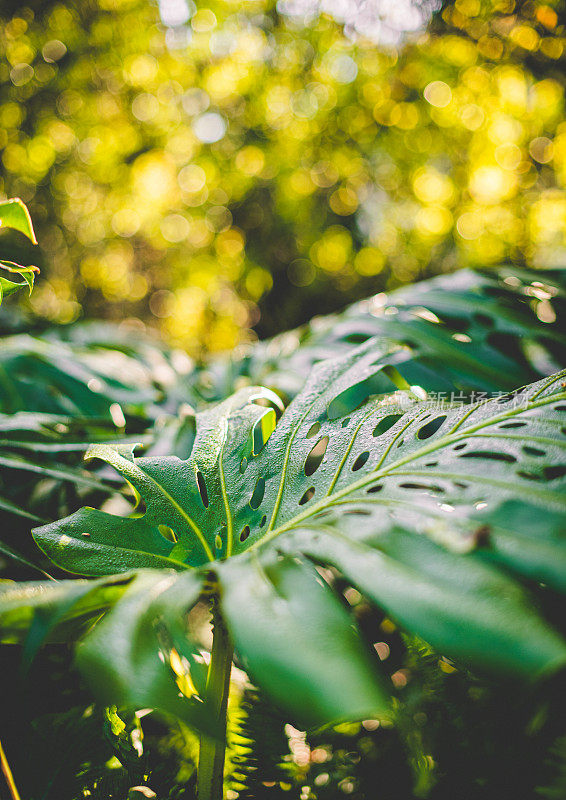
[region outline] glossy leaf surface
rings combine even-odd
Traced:
[[[549,516],[564,513],[565,440],[562,431],[566,397],[561,374],[513,393],[473,404],[419,399],[420,390],[396,391],[408,354],[405,349],[384,350],[374,341],[339,359],[320,364],[273,428],[276,398],[264,389],[244,389],[222,404],[197,415],[197,433],[190,459],[133,456],[132,448],[94,447],[89,454],[112,463],[144,499],[145,512],[126,519],[88,509],[35,531],[36,540],[53,561],[69,570],[97,576],[142,566],[206,567],[216,572],[223,609],[237,648],[253,676],[305,724],[343,718],[347,705],[355,714],[384,713],[378,679],[369,680],[367,655],[333,600],[331,589],[306,563],[336,567],[351,583],[400,623],[458,662],[486,669],[530,678],[566,664],[566,644],[537,611],[530,595],[506,571],[537,580],[547,579],[564,553],[564,540]],[[522,515],[537,509],[553,524],[541,531],[522,531],[538,558],[538,563],[519,559],[501,531],[502,508],[509,502],[519,503]],[[352,688],[339,701],[330,674],[346,674],[355,671],[344,684]],[[332,637],[345,637],[335,652],[329,645]],[[289,680],[294,681],[296,701],[287,696]],[[290,651],[303,652],[302,658],[286,663]],[[314,687],[317,674],[327,674],[327,679]]]

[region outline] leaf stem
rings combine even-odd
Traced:
[[[226,739],[226,721],[233,651],[233,646],[216,599],[213,614],[213,642],[206,689],[207,699],[218,724],[220,738],[214,739],[201,735],[197,780],[198,785],[197,792],[198,800],[223,800],[223,781]]]
[[[10,791],[12,800],[21,800],[20,796],[14,781],[13,775],[0,740],[0,758],[1,768],[5,778],[6,783]]]

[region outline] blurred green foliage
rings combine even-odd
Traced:
[[[71,322],[81,316],[131,317],[161,328],[170,339],[193,352],[224,349],[259,334],[271,334],[365,295],[465,265],[491,265],[505,260],[538,267],[559,266],[566,246],[566,126],[564,122],[564,6],[560,1],[457,0],[436,12],[426,28],[387,38],[380,27],[340,19],[339,4],[295,2],[204,0],[196,5],[190,0],[90,0],[86,2],[5,2],[0,12],[0,138],[3,194],[21,197],[30,207],[43,253],[43,279],[29,302],[35,313],[52,321]]]

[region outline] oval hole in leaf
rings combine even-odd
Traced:
[[[206,484],[205,479],[201,472],[197,471],[196,475],[196,479],[198,488],[202,503],[205,508],[209,508],[209,502]]]
[[[239,467],[239,470],[241,474],[245,473],[246,469],[247,469],[248,461],[246,457],[242,457]]]
[[[239,538],[241,542],[243,542],[249,537],[250,533],[250,529],[249,525],[246,525],[241,532]]]
[[[441,415],[435,418],[420,428],[417,433],[417,437],[420,441],[431,437],[435,433],[437,432],[447,417],[447,415]]]
[[[566,465],[557,465],[543,468],[543,475],[546,480],[554,480],[563,476],[566,475]]]
[[[252,431],[252,437],[253,447],[252,451],[254,456],[259,454],[265,445],[275,428],[277,419],[275,410],[270,407],[254,425]]]
[[[178,539],[173,529],[168,526],[164,525],[159,525],[158,528],[160,534],[167,540],[173,543],[177,543]]]
[[[311,438],[315,436],[320,430],[321,426],[319,422],[314,422],[309,429],[306,435],[307,438]]]
[[[220,551],[222,548],[222,539],[221,537],[218,533],[215,537],[215,546],[216,550]]]
[[[399,484],[399,488],[415,490],[423,490],[430,491],[438,493],[442,493],[445,491],[442,487],[434,485],[425,484],[425,483],[408,482],[406,483]]]
[[[498,461],[503,461],[509,463],[513,463],[517,461],[517,458],[512,454],[489,451],[470,451],[459,456],[461,458],[474,458]]]
[[[394,414],[383,417],[374,429],[372,435],[376,437],[380,436],[389,430],[403,415],[401,414]]]
[[[524,445],[522,448],[525,454],[535,456],[543,456],[546,454],[544,450],[531,446]]]
[[[362,344],[367,341],[371,338],[371,334],[365,334],[361,332],[352,332],[343,337],[343,341],[350,344]]]
[[[367,491],[366,493],[369,494],[377,493],[383,490],[383,485],[381,484],[374,484],[376,485],[370,487]]]
[[[467,447],[468,445],[469,444],[464,442],[454,446],[453,449],[454,451],[458,451],[463,449]]]
[[[542,476],[535,473],[528,472],[524,471],[517,471],[517,475],[528,480],[535,481],[540,481],[542,480]]]
[[[258,509],[263,499],[265,491],[265,481],[263,477],[259,477],[256,482],[256,483],[250,502],[250,506],[254,509]]]
[[[309,487],[311,488],[307,489],[299,501],[299,505],[303,505],[307,503],[314,495],[315,493],[315,487]]]
[[[370,453],[369,451],[364,451],[357,457],[352,467],[352,471],[357,471],[363,467],[369,459]]]
[[[266,523],[267,519],[267,515],[264,514],[260,522],[259,527],[262,528],[263,528]]]
[[[499,425],[499,428],[503,429],[507,429],[518,428],[526,426],[527,424],[526,422],[518,421],[516,422],[509,422]]]
[[[329,437],[325,436],[316,443],[309,453],[306,459],[304,469],[306,476],[311,476],[319,467],[324,457],[329,441]]]

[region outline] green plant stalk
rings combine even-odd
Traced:
[[[220,735],[218,739],[213,739],[204,735],[201,736],[197,777],[197,800],[222,800],[226,740],[226,723],[233,650],[233,646],[216,600],[213,615],[213,642],[206,689],[207,700],[217,721]]]

